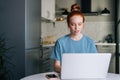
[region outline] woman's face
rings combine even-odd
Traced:
[[[77,35],[81,34],[81,32],[83,28],[84,24],[83,19],[83,17],[79,15],[75,15],[71,17],[70,20],[68,27],[69,27],[72,35]]]

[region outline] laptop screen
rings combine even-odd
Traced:
[[[97,53],[99,54],[92,53],[94,54],[90,53],[92,54],[86,53],[87,54],[83,53],[84,54],[80,53],[79,54],[77,53],[78,54],[74,53],[65,53],[62,55],[62,59],[61,72],[61,79],[73,79],[88,78],[106,78],[106,76],[108,71],[111,55],[111,53]]]

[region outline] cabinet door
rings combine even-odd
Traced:
[[[55,0],[41,0],[42,5],[41,3],[42,6],[41,7],[42,9],[41,8],[42,11],[42,15],[41,13],[42,18],[44,18],[50,20],[54,20],[55,16]]]

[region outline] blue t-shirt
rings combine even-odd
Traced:
[[[83,36],[80,40],[76,41],[72,40],[69,35],[66,35],[62,37],[57,40],[55,44],[54,48],[50,57],[53,59],[58,60],[61,62],[62,54],[65,53],[96,53],[97,51],[94,41],[90,38],[84,35]]]

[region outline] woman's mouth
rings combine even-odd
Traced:
[[[79,33],[79,30],[76,30],[73,32],[78,33]]]

